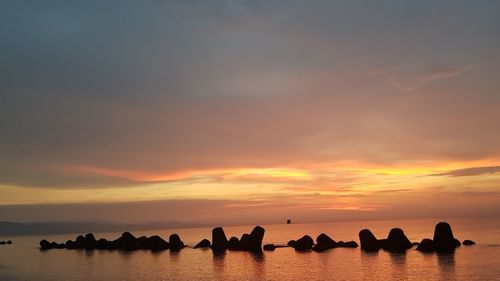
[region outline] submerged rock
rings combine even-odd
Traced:
[[[423,252],[431,252],[435,251],[435,247],[434,242],[430,239],[426,238],[421,241],[417,247],[416,250]]]
[[[317,252],[321,252],[324,251],[337,247],[337,243],[331,238],[327,235],[323,233],[322,233],[316,238],[316,242],[317,242],[312,249]]]
[[[222,227],[217,227],[212,230],[212,245],[211,247],[214,252],[222,252],[228,249],[228,241]]]
[[[452,252],[459,246],[460,242],[454,238],[453,233],[451,227],[447,222],[441,222],[436,225],[433,239],[435,250],[439,252]]]
[[[200,248],[209,248],[211,245],[210,241],[208,239],[204,239],[199,242],[199,243],[194,246],[195,249]]]
[[[464,240],[462,243],[463,245],[468,246],[475,245],[476,243],[474,241],[470,240]]]
[[[249,236],[248,245],[245,245],[245,249],[244,247],[243,250],[254,252],[261,252],[262,250],[262,241],[265,233],[265,229],[260,226],[255,226]]]
[[[276,249],[276,245],[272,244],[265,244],[263,247],[264,250],[267,251],[274,251]]]
[[[184,248],[185,247],[183,242],[180,238],[178,234],[171,234],[169,238],[169,247],[171,251],[178,251]]]
[[[411,242],[409,240],[404,233],[402,229],[396,228],[394,228],[390,230],[388,237],[383,241],[385,242],[380,243],[383,249],[386,250],[396,252],[401,252],[411,248],[412,246]]]
[[[242,250],[240,243],[240,240],[236,237],[231,237],[228,242],[228,250],[233,251],[237,251]]]
[[[366,229],[364,229],[359,232],[359,237],[361,245],[361,249],[367,252],[371,252],[378,251],[381,247],[380,243],[370,230]]]
[[[358,246],[357,242],[353,241],[344,242],[340,241],[338,243],[337,241],[337,246],[335,247],[350,248],[357,248]]]
[[[309,236],[308,235],[304,235],[303,237],[295,241],[294,246],[293,246],[296,251],[306,251],[311,250],[314,244],[314,243],[313,239]]]

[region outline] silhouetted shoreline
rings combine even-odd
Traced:
[[[192,248],[196,249],[203,248],[210,248],[215,253],[221,253],[227,251],[245,251],[252,252],[273,251],[279,248],[291,247],[300,252],[309,251],[322,252],[336,248],[357,248],[359,244],[355,241],[335,241],[325,233],[321,233],[316,239],[316,243],[308,234],[296,240],[290,240],[287,245],[267,244],[261,247],[265,232],[264,228],[256,225],[251,232],[242,234],[241,238],[232,237],[228,240],[222,227],[212,228],[212,240],[203,239]],[[406,236],[403,230],[399,228],[392,228],[389,232],[388,237],[384,239],[377,239],[369,229],[364,229],[359,232],[359,239],[362,251],[369,252],[376,252],[382,249],[391,252],[404,252],[416,246],[416,250],[423,252],[452,252],[461,245],[470,246],[476,243],[471,240],[466,240],[462,243],[454,237],[451,227],[447,222],[440,222],[435,227],[433,239],[424,238],[420,243],[410,241]],[[60,249],[113,250],[122,250],[127,251],[140,250],[163,251],[161,250],[179,251],[188,246],[183,242],[178,234],[171,234],[168,242],[156,235],[150,237],[142,236],[137,238],[129,232],[124,232],[119,238],[109,241],[103,238],[97,240],[92,233],[78,236],[75,240],[69,240],[64,243],[50,242],[44,239],[39,242],[40,250]]]

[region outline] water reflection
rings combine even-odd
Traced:
[[[455,253],[453,252],[451,253],[437,253],[437,260],[439,268],[440,274],[440,280],[454,280],[455,278]]]
[[[406,264],[406,257],[407,255],[406,251],[404,252],[389,252],[389,256],[390,256],[393,280],[404,280],[407,275]]]

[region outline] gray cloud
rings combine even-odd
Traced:
[[[471,176],[475,176],[487,174],[491,174],[500,172],[500,166],[492,166],[488,167],[476,167],[461,169],[454,170],[443,173],[437,174],[434,175],[438,176],[447,176],[456,177]]]

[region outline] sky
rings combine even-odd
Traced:
[[[500,216],[500,32],[500,1],[411,1],[243,0],[87,1],[63,0],[41,1],[5,1],[0,3],[0,220],[27,222],[50,221],[180,222],[214,224],[278,223],[290,218],[298,222],[399,218]]]

